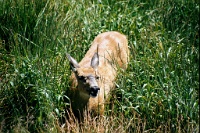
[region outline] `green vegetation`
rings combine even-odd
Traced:
[[[79,0],[75,1],[71,0],[0,0],[0,132],[58,132],[62,130],[74,132],[97,132],[99,128],[104,127],[103,132],[199,132],[199,2],[195,0],[156,0],[152,1],[144,0],[105,0],[93,1]],[[104,117],[97,119],[87,116],[83,124],[79,125],[76,120],[73,120],[73,116],[68,120],[65,129],[61,127],[59,119],[66,115],[65,109],[69,104],[64,99],[68,97],[66,92],[69,88],[69,77],[70,73],[69,64],[65,56],[66,51],[79,61],[84,56],[95,36],[103,32],[111,30],[119,31],[128,37],[131,54],[131,59],[127,71],[120,70],[117,80],[117,84],[118,88],[113,92]]]

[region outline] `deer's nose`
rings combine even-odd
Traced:
[[[98,86],[94,86],[89,89],[91,89],[90,92],[90,96],[95,97],[97,96],[98,92],[100,89]]]

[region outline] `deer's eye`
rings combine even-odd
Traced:
[[[98,76],[94,77],[98,80],[100,77]]]
[[[82,81],[86,81],[85,77],[83,76],[79,76],[78,79]]]

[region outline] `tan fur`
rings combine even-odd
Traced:
[[[72,73],[71,78],[72,84],[71,88],[72,96],[70,97],[73,110],[79,110],[81,113],[87,105],[87,110],[91,110],[98,114],[102,115],[104,111],[104,103],[109,94],[110,91],[114,88],[115,84],[114,84],[116,76],[117,76],[117,68],[121,68],[126,69],[128,64],[129,58],[128,42],[125,36],[119,33],[120,32],[111,31],[109,32],[102,33],[97,36],[92,43],[90,48],[87,52],[85,56],[79,63],[80,68],[77,68],[77,76],[97,75],[101,78],[97,80],[97,82],[100,89],[100,90],[95,98],[89,96],[84,87],[82,84],[79,84],[78,80],[74,73]],[[91,66],[91,60],[93,56],[97,52],[99,56],[99,65],[96,72]]]

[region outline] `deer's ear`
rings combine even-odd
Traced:
[[[92,58],[91,61],[91,67],[95,69],[97,69],[97,68],[99,65],[99,57],[98,53],[95,53]]]
[[[66,54],[68,59],[69,60],[72,71],[76,71],[76,68],[79,68],[79,65],[77,61],[72,57],[68,54]]]

